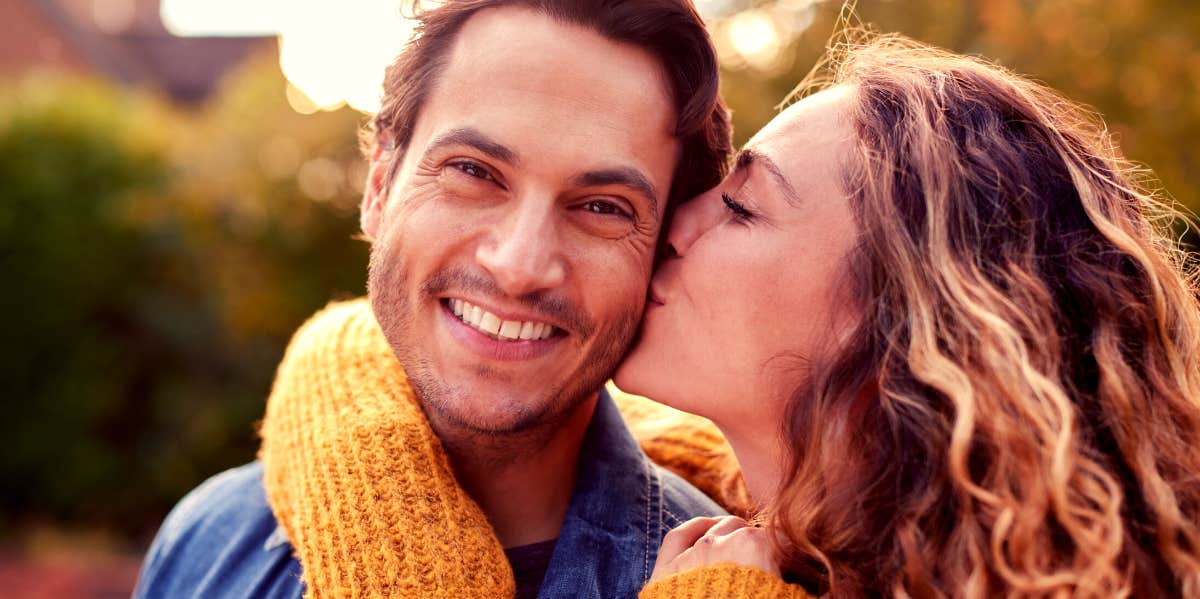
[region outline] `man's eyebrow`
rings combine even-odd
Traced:
[[[471,147],[494,159],[511,164],[519,163],[519,159],[515,151],[504,145],[490,138],[478,130],[470,127],[464,127],[450,130],[443,133],[434,139],[426,148],[426,154],[433,151],[447,146],[460,145]]]
[[[619,166],[611,168],[589,171],[576,176],[572,183],[578,186],[592,186],[619,185],[627,187],[649,199],[653,213],[657,215],[658,201],[656,188],[642,172],[631,166]]]
[[[741,171],[747,169],[753,164],[757,164],[763,167],[776,181],[782,190],[786,200],[794,205],[801,203],[800,196],[776,163],[764,154],[748,148],[740,151],[735,159],[735,171]]]

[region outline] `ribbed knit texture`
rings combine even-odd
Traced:
[[[779,577],[756,568],[727,563],[721,563],[680,573],[647,585],[639,594],[639,599],[729,598],[746,599],[763,599],[778,598],[805,599],[810,597],[801,587],[787,584]]]
[[[330,306],[303,326],[291,343],[277,374],[262,427],[264,482],[268,500],[300,559],[307,597],[511,597],[515,591],[512,574],[502,548],[481,510],[458,485],[439,441],[430,428],[365,301]]]
[[[363,299],[332,304],[309,320],[295,335],[278,370],[261,429],[265,487],[268,501],[301,562],[307,597],[512,597],[515,583],[503,551],[480,507],[459,487],[437,436],[433,433],[367,303]],[[614,398],[649,457],[686,478],[736,514],[750,506],[729,446],[710,422],[634,396],[614,393]]]

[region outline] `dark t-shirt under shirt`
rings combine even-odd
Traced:
[[[535,599],[545,576],[557,539],[552,539],[547,541],[505,549],[505,553],[514,573],[516,585],[516,599]]]

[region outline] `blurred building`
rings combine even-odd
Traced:
[[[97,75],[123,84],[157,89],[176,101],[187,103],[202,100],[210,94],[224,73],[258,50],[275,47],[276,37],[178,37],[165,30],[159,15],[159,0],[5,0],[4,18],[0,22],[0,77],[12,77],[39,70],[55,70]]]

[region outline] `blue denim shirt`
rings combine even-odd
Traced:
[[[607,391],[602,391],[582,446],[574,492],[538,597],[604,598],[635,597],[651,573],[661,541],[667,531],[694,516],[726,513],[686,481],[650,462],[632,437]],[[302,597],[301,567],[270,509],[262,487],[262,464],[255,462],[212,477],[179,502],[165,520],[145,558],[134,598],[228,597]]]

